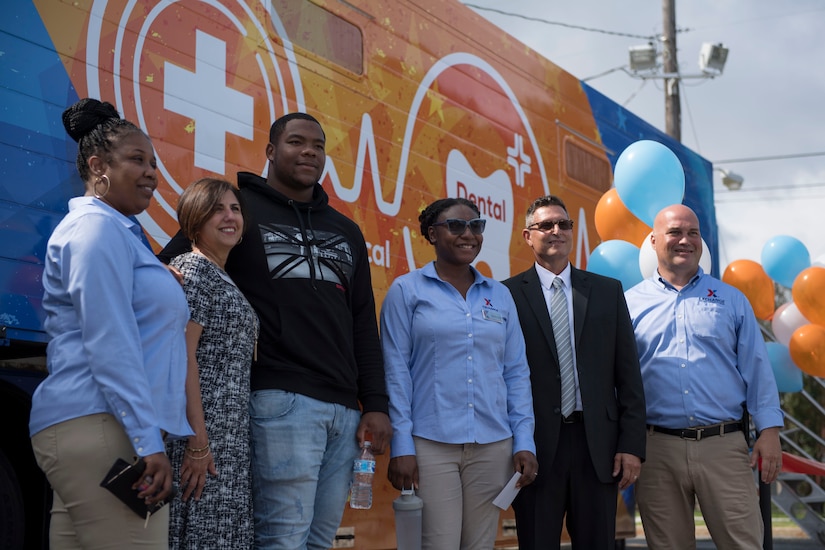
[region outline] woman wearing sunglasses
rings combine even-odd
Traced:
[[[494,547],[500,510],[491,503],[515,472],[522,473],[517,486],[527,485],[535,478],[537,466],[533,437],[534,421],[529,375],[522,333],[512,297],[504,285],[481,274],[471,265],[481,251],[485,221],[472,201],[453,197],[432,202],[419,216],[421,233],[435,248],[436,260],[393,281],[381,309],[381,332],[393,432],[388,478],[396,489],[415,487],[423,501],[423,547],[444,550]]]

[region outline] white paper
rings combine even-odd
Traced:
[[[515,472],[514,474],[502,490],[496,497],[493,502],[493,504],[503,510],[507,510],[518,493],[520,489],[516,487],[516,483],[521,476],[521,472]]]

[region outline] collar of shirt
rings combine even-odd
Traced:
[[[660,275],[657,268],[657,272],[653,275],[652,280],[663,287],[664,289],[677,292],[681,291]],[[698,271],[683,288],[684,289],[691,288],[696,285],[704,274],[703,268],[698,267]]]
[[[553,289],[553,282],[556,277],[560,277],[564,283],[566,289],[572,290],[571,275],[572,271],[569,261],[565,268],[557,275],[537,263],[535,264],[537,273],[541,284],[545,289]]]
[[[421,269],[424,276],[444,282],[438,274],[435,267],[435,260],[424,265]],[[469,267],[474,277],[474,285],[481,284],[486,284],[488,281],[479,271],[472,266]]]
[[[141,240],[142,234],[141,226],[137,222],[123,214],[102,200],[94,197],[84,195],[70,199],[68,205],[70,211],[86,207],[99,210],[120,222],[124,227]]]

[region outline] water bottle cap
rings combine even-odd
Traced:
[[[365,440],[362,445],[362,447],[368,448],[371,447],[371,443],[369,440]]]

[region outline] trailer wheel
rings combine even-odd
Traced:
[[[24,544],[25,522],[24,506],[22,494],[14,468],[0,450],[0,548],[9,549],[22,549]]]

